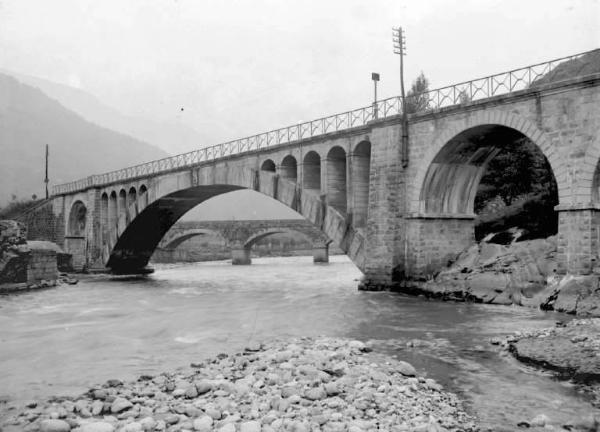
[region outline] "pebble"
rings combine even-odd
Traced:
[[[63,420],[53,419],[43,420],[40,424],[40,432],[68,432],[72,429],[69,423]]]
[[[195,431],[204,432],[209,432],[212,430],[213,420],[210,416],[205,415],[205,416],[198,418],[193,421],[193,426]]]
[[[398,372],[405,376],[412,377],[416,376],[416,371],[414,367],[409,363],[404,361],[398,361],[396,368],[397,368]]]
[[[230,423],[228,423],[218,429],[218,432],[236,432],[236,428],[234,424]]]
[[[261,425],[259,422],[255,421],[249,421],[242,423],[240,428],[240,432],[261,432]]]
[[[133,405],[130,401],[126,399],[121,397],[118,397],[112,402],[111,407],[111,412],[114,413],[119,413],[132,407]]]
[[[114,432],[115,429],[113,425],[107,422],[95,422],[91,423],[85,424],[80,427],[81,432]]]

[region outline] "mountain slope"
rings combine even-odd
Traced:
[[[50,145],[50,160],[49,167],[51,184],[56,184],[123,167],[168,156],[163,150],[133,138],[96,125],[87,121],[37,89],[21,83],[14,78],[5,74],[0,74],[0,205],[7,202],[11,194],[26,198],[34,193],[39,196],[43,195],[44,163],[45,144]]]
[[[126,115],[113,108],[108,106],[91,94],[79,89],[32,76],[5,71],[9,75],[13,76],[23,83],[39,89],[44,93],[89,121],[112,130],[125,134],[159,147],[171,154],[177,154],[186,152],[210,145],[215,142],[192,128],[180,122],[158,121],[140,117]]]

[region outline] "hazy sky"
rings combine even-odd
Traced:
[[[392,50],[391,27],[402,25],[407,33],[406,81],[412,81],[421,70],[430,78],[432,88],[600,47],[600,8],[598,0],[365,0],[239,1],[167,0],[0,0],[0,67],[79,87],[125,113],[183,122],[206,134],[215,143],[370,104],[372,97],[371,71],[381,72],[380,96],[399,94],[398,61]]]

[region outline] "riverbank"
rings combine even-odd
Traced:
[[[325,338],[300,338],[290,341],[277,341],[263,345],[255,343],[235,355],[220,354],[211,359],[192,364],[189,371],[166,372],[155,376],[143,375],[133,382],[123,383],[117,379],[110,380],[103,385],[94,387],[80,397],[28,402],[25,407],[5,406],[4,432],[21,430],[48,432],[76,431],[91,432],[160,430],[177,431],[184,430],[229,432],[310,431],[316,430],[357,432],[383,429],[393,431],[478,431],[473,419],[464,412],[457,397],[445,391],[434,380],[419,377],[411,364],[374,353],[362,342],[343,339]]]
[[[600,279],[598,275],[575,276],[571,275],[559,276],[556,272],[556,237],[503,244],[490,242],[495,236],[490,237],[472,246],[461,253],[449,265],[430,280],[412,280],[401,283],[397,290],[405,293],[452,301],[468,301],[482,303],[523,306],[556,311],[586,317],[600,316]]]
[[[591,395],[595,406],[600,408],[600,318],[591,318],[589,319],[575,319],[565,324],[558,322],[556,327],[546,328],[530,331],[518,332],[502,340],[497,339],[490,341],[494,344],[499,344],[521,362],[555,373],[558,378],[572,381],[583,391]],[[593,425],[597,429],[591,428],[583,430],[600,430],[600,416],[592,417],[585,419],[584,424]]]

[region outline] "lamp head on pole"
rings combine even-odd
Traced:
[[[380,79],[380,77],[379,73],[377,73],[373,72],[372,75],[372,80],[376,82],[378,82]]]

